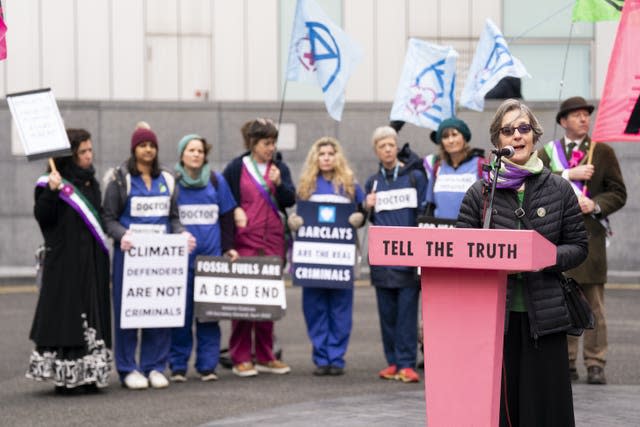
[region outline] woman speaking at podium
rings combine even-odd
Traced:
[[[562,289],[562,272],[580,264],[587,256],[587,237],[577,199],[569,183],[544,167],[533,147],[544,132],[537,119],[528,107],[518,100],[508,99],[500,105],[490,126],[491,143],[498,149],[513,147],[514,154],[509,159],[503,159],[498,174],[490,229],[533,229],[557,246],[556,264],[541,271],[510,274],[508,278],[500,412],[500,426],[571,426],[575,424],[570,380],[568,375],[567,334],[571,324]],[[490,196],[490,185],[497,171],[491,170],[482,180],[477,182],[467,191],[461,206],[457,227],[481,228]]]

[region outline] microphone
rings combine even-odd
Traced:
[[[494,173],[491,179],[491,189],[489,195],[489,201],[488,208],[486,209],[484,214],[483,229],[490,229],[491,223],[495,193],[497,186],[498,177],[499,173]],[[515,153],[515,149],[511,146],[506,146],[501,149],[495,149],[491,152],[496,156],[495,163],[495,169],[493,169],[497,171],[501,168],[502,158],[508,158],[512,157]]]
[[[500,157],[511,158],[515,153],[515,149],[511,146],[507,146],[501,149],[496,149],[492,150],[492,153],[498,157]]]

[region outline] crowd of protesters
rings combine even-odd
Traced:
[[[535,229],[557,246],[557,264],[541,272],[509,274],[505,332],[501,424],[510,424],[531,414],[550,414],[544,425],[573,425],[571,381],[576,379],[577,339],[566,340],[571,326],[561,287],[562,273],[567,270],[587,285],[587,295],[596,315],[596,331],[585,336],[585,359],[591,384],[605,384],[606,331],[603,286],[606,276],[604,245],[608,216],[625,205],[626,192],[615,154],[605,144],[597,144],[592,162],[588,136],[589,118],[594,108],[581,98],[575,97],[563,102],[556,121],[566,130],[566,137],[534,150],[544,130],[535,115],[521,100],[509,99],[500,105],[488,130],[493,148],[510,147],[514,154],[496,170],[482,149],[470,148],[471,133],[466,123],[455,117],[446,120],[430,135],[439,152],[422,158],[398,148],[398,126],[383,126],[372,131],[371,146],[379,162],[361,188],[338,140],[322,136],[310,148],[296,189],[289,169],[277,150],[278,128],[271,120],[259,118],[245,122],[240,131],[245,152],[230,162],[221,173],[212,170],[206,158],[213,146],[197,134],[185,135],[177,144],[177,163],[171,171],[160,166],[158,137],[148,124],[140,122],[131,134],[130,157],[107,174],[103,197],[95,176],[91,135],[83,129],[67,129],[73,155],[54,159],[36,185],[34,213],[45,239],[42,282],[30,337],[35,344],[26,377],[51,381],[62,394],[78,388],[101,388],[108,385],[113,361],[121,383],[129,389],[164,388],[172,382],[184,382],[195,341],[195,368],[202,381],[217,381],[216,369],[220,361],[221,337],[219,322],[194,319],[194,262],[197,255],[226,256],[233,262],[244,256],[277,256],[287,260],[286,231],[297,231],[305,222],[292,208],[299,201],[349,203],[355,206],[347,221],[355,230],[367,221],[378,226],[416,226],[421,216],[457,221],[457,227],[482,228],[483,206],[489,181],[497,177],[496,204],[490,228]],[[132,246],[135,232],[183,233],[190,250],[184,327],[178,328],[123,329],[120,324],[124,255]],[[380,378],[412,383],[421,381],[416,369],[418,341],[419,277],[414,267],[371,266],[371,284],[375,287],[383,350],[387,365],[377,374]],[[302,306],[316,375],[344,375],[352,323],[354,289],[303,287]],[[292,370],[274,351],[274,321],[233,320],[228,347],[234,375],[248,378],[262,373],[286,374]],[[190,221],[181,210],[207,210],[209,221]],[[154,212],[140,212],[134,207],[147,197],[156,202]],[[402,194],[401,203],[389,203],[384,194]],[[113,240],[111,276],[107,236]],[[525,212],[525,219],[512,214],[519,208]]]

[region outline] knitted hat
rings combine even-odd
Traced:
[[[565,100],[561,103],[559,111],[556,116],[556,122],[560,125],[560,120],[564,117],[566,117],[570,112],[583,109],[588,111],[590,116],[594,109],[594,106],[590,104],[582,97],[576,96],[577,97],[572,97]]]
[[[436,144],[440,144],[442,140],[442,134],[446,129],[453,128],[459,131],[463,136],[466,142],[470,142],[471,138],[471,132],[466,123],[458,118],[453,117],[443,120],[436,131],[432,131],[430,135],[430,139]]]
[[[131,151],[133,152],[138,145],[144,142],[148,141],[154,144],[157,150],[158,146],[156,134],[152,130],[144,128],[137,128],[133,133],[131,139]]]
[[[194,139],[199,140],[204,140],[204,138],[197,134],[188,134],[181,138],[181,139],[178,143],[177,151],[178,155],[178,158],[181,159],[181,157],[187,145],[190,141]]]
[[[399,120],[393,120],[389,122],[389,126],[393,128],[398,134],[403,127],[404,127],[405,123],[405,121]]]

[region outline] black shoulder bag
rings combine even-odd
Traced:
[[[565,301],[569,314],[572,326],[567,332],[567,334],[577,336],[582,335],[584,329],[594,329],[595,325],[595,319],[589,303],[579,283],[572,278],[569,278],[560,273],[561,287],[563,291]],[[525,212],[522,208],[518,208],[514,213],[518,219],[522,222],[527,229],[534,230]]]
[[[579,283],[572,278],[568,278],[562,275],[561,284],[565,299],[565,302],[569,312],[572,328],[566,332],[571,335],[578,336],[582,335],[584,329],[594,329],[595,325],[595,319],[589,303]]]

